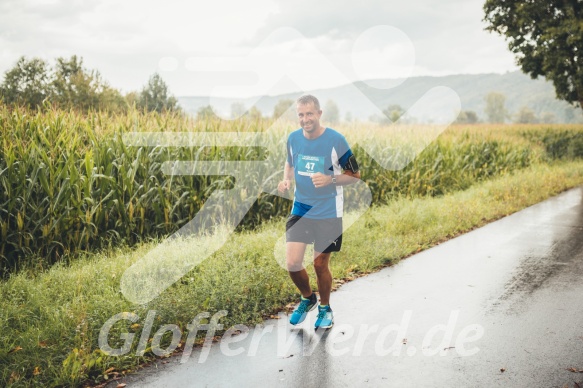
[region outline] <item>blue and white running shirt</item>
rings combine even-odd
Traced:
[[[295,182],[294,201],[291,215],[303,216],[318,219],[343,217],[343,187],[332,184],[324,187],[316,188],[312,182],[311,176],[318,172],[328,175],[342,175],[342,166],[346,165],[349,157],[353,154],[344,136],[330,128],[326,128],[320,136],[314,139],[308,139],[304,136],[302,127],[289,135],[287,143],[287,163],[294,168]]]

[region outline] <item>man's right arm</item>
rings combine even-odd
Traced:
[[[294,167],[292,166],[286,161],[284,169],[284,175],[283,179],[278,185],[278,191],[282,193],[285,191],[290,189],[294,174]]]

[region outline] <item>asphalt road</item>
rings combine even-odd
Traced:
[[[267,321],[262,326],[202,348],[195,349],[183,364],[179,355],[144,369],[124,380],[128,387],[356,387],[573,387],[576,381],[583,387],[583,373],[569,371],[583,369],[583,188],[577,188],[408,258],[396,265],[346,284],[332,294],[331,303],[335,313],[335,327],[327,332],[315,332],[313,328],[316,312],[312,311],[308,319],[298,328],[290,327],[286,318]]]

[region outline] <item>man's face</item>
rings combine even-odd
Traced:
[[[308,132],[308,133],[312,132],[320,127],[320,122],[319,122],[322,112],[321,110],[316,110],[313,103],[307,104],[297,104],[297,111],[299,122],[304,131]]]

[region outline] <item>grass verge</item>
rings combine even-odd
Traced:
[[[109,377],[132,369],[154,356],[150,346],[141,357],[135,356],[137,343],[148,310],[156,310],[152,334],[163,324],[175,324],[186,334],[186,325],[200,312],[226,310],[229,314],[220,321],[228,328],[235,324],[251,325],[280,310],[297,298],[297,293],[285,270],[279,266],[273,255],[274,245],[284,232],[284,221],[267,222],[257,230],[232,236],[223,248],[146,306],[136,306],[125,300],[120,291],[119,280],[125,269],[160,242],[154,241],[133,248],[121,247],[86,256],[68,266],[58,265],[40,274],[18,273],[0,284],[0,386],[78,386],[89,383],[98,383]],[[403,258],[452,237],[541,201],[565,190],[583,183],[583,161],[533,166],[474,186],[467,190],[442,196],[395,200],[388,205],[372,208],[346,232],[343,251],[334,255],[331,264],[336,286],[346,281],[394,263]],[[103,323],[119,312],[132,312],[140,317],[133,325],[124,320],[112,329],[109,342],[112,347],[121,346],[120,333],[136,333],[130,353],[117,357],[107,356],[98,349],[98,335]],[[308,267],[309,272],[315,286],[313,267]]]

